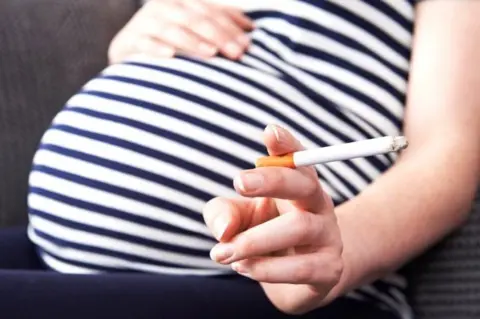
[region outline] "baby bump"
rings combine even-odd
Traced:
[[[30,238],[37,244],[42,258],[48,266],[62,272],[86,272],[126,270],[186,274],[214,274],[226,270],[211,261],[208,254],[215,242],[204,224],[201,213],[205,202],[216,196],[236,196],[232,186],[232,179],[239,170],[251,168],[255,158],[265,153],[261,142],[263,126],[272,118],[266,111],[249,104],[250,97],[233,92],[227,85],[235,85],[239,79],[210,66],[208,76],[224,76],[224,85],[213,84],[205,76],[206,66],[192,61],[177,59],[168,62],[138,61],[110,67],[89,83],[76,95],[70,99],[43,137],[34,159],[30,182],[29,206],[30,212]]]

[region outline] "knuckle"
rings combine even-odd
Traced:
[[[271,270],[267,267],[259,267],[253,266],[250,271],[251,275],[258,280],[262,281],[263,282],[270,282],[272,279],[272,274]]]
[[[258,249],[258,243],[255,241],[247,237],[240,237],[236,245],[239,253],[241,255],[250,255],[255,254],[255,253]]]
[[[315,272],[315,266],[311,260],[309,259],[305,259],[298,263],[299,264],[295,267],[293,276],[294,282],[299,283],[311,283]]]
[[[320,189],[320,185],[317,177],[315,176],[311,176],[309,173],[308,176],[306,179],[305,184],[303,188],[305,197],[309,197],[314,196],[318,194]]]
[[[232,22],[230,18],[227,15],[223,14],[219,14],[216,18],[216,22],[220,25],[227,28],[231,28],[232,26]]]
[[[269,186],[273,192],[273,187],[276,187],[284,185],[288,182],[283,170],[279,171],[268,170],[263,173],[265,182],[264,185]]]
[[[334,261],[333,261],[329,264],[330,270],[330,274],[328,282],[329,285],[332,286],[336,285],[339,281],[340,280],[344,270],[344,266],[343,261],[340,260],[342,259],[338,259]]]
[[[300,234],[300,238],[302,242],[304,241],[308,241],[312,235],[311,233],[312,228],[312,223],[310,214],[306,212],[296,211],[292,213],[291,214],[291,219],[292,219],[291,223],[292,227],[294,227],[297,233]]]
[[[219,29],[215,27],[216,26],[212,23],[206,18],[202,16],[198,16],[193,19],[192,20],[191,24],[192,26],[192,30],[196,30],[201,32],[205,35],[203,36],[212,37],[217,37],[221,35],[221,33]]]

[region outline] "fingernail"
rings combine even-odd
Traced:
[[[235,179],[235,183],[238,188],[242,191],[247,193],[256,191],[257,190],[263,186],[263,182],[264,182],[263,176],[258,174],[252,173],[245,173]]]
[[[215,219],[213,225],[213,231],[215,236],[219,241],[223,236],[224,234],[227,229],[230,222],[229,218],[224,214],[219,214]]]
[[[250,41],[249,37],[243,34],[237,37],[237,41],[240,45],[241,46],[247,46],[250,42]]]
[[[216,262],[220,263],[225,262],[233,256],[233,249],[232,245],[228,244],[216,244],[218,245],[214,246],[210,252],[210,258]]]
[[[281,128],[276,125],[270,125],[269,127],[272,131],[276,139],[277,143],[280,143],[285,140],[285,132]]]
[[[217,50],[217,48],[216,47],[206,43],[200,43],[199,46],[199,50],[202,51],[203,54],[211,56],[212,55],[216,54]]]
[[[242,50],[241,47],[234,42],[230,42],[225,45],[224,49],[227,54],[231,56],[236,57],[240,55]]]
[[[244,262],[243,264],[240,260],[239,262],[235,262],[231,264],[231,268],[235,271],[240,274],[248,277],[248,270],[246,266],[245,268]]]
[[[160,47],[158,51],[158,54],[162,56],[169,57],[173,56],[175,53],[174,49],[167,47]]]

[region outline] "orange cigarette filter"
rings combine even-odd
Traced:
[[[281,156],[267,156],[259,158],[256,162],[256,166],[257,168],[262,167],[285,167],[292,168],[292,169],[296,168],[293,157],[293,153],[292,153]]]

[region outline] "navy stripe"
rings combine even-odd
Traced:
[[[66,264],[71,266],[75,266],[84,268],[88,270],[97,272],[106,273],[112,273],[116,272],[127,273],[140,273],[137,271],[133,271],[125,269],[112,267],[100,266],[89,263],[82,261],[75,261],[65,258],[59,256],[48,249],[43,249],[37,248],[37,252],[41,257],[43,259],[48,256]],[[44,267],[50,270],[56,270],[44,262],[43,263]],[[38,230],[33,231],[38,235]]]
[[[382,56],[372,50],[360,41],[362,39],[356,39],[348,37],[334,30],[335,29],[326,28],[319,24],[306,19],[298,18],[300,26],[305,29],[313,32],[318,33],[346,46],[350,48],[364,53],[370,56],[378,61],[390,69],[395,73],[405,79],[408,75],[408,71],[403,70],[390,62]],[[270,14],[271,17],[275,17],[282,18],[283,14],[271,11]]]
[[[253,164],[238,158],[232,154],[223,151],[205,144],[169,131],[143,123],[136,121],[104,113],[89,110],[95,117],[130,126],[182,144],[215,157],[243,169],[253,168]],[[155,150],[141,145],[117,138],[87,131],[66,125],[55,124],[50,128],[60,130],[118,146],[123,147],[136,152],[154,157],[159,152]],[[74,112],[89,115],[77,108],[68,108],[63,112]]]
[[[41,172],[52,176],[95,189],[100,190],[136,201],[154,206],[163,208],[166,210],[178,213],[193,220],[204,223],[200,212],[193,211],[190,209],[167,201],[161,198],[148,195],[139,192],[116,186],[107,183],[73,174],[47,166],[41,165],[33,165],[33,171]]]
[[[371,128],[377,132],[377,135],[373,136],[356,123],[344,115],[342,107],[330,100],[326,97],[311,89],[307,87],[298,79],[289,73],[285,73],[285,80],[311,100],[316,102],[319,106],[326,110],[343,122],[344,122],[346,126],[349,126],[362,133],[365,137],[372,138],[384,135],[383,133],[369,123],[368,124]],[[270,53],[270,49],[260,44],[259,45],[262,49]],[[353,140],[346,137],[345,138],[344,142],[353,141]],[[300,70],[310,76],[314,75],[309,74],[303,70]],[[342,133],[337,135],[342,136]],[[283,69],[282,72],[286,72]]]
[[[54,224],[63,226],[72,229],[86,232],[86,233],[98,235],[107,238],[111,238],[159,250],[168,251],[175,251],[176,253],[199,257],[204,257],[206,260],[209,256],[209,250],[200,250],[177,245],[175,243],[169,244],[138,236],[134,236],[124,233],[93,226],[83,223],[81,223],[58,217],[43,211],[35,209],[31,209],[29,213],[33,216],[37,216],[54,223]],[[212,241],[212,248],[214,244]]]
[[[387,45],[396,52],[403,56],[405,59],[409,59],[410,55],[410,49],[406,47],[401,44],[387,33],[369,21],[364,18],[341,7],[332,2],[328,1],[323,1],[324,7],[327,11],[336,15],[344,20],[348,21],[354,24],[358,27],[366,31],[370,34],[378,39],[382,42]]]
[[[144,258],[130,254],[127,252],[120,252],[87,245],[75,243],[61,238],[55,237],[40,230],[36,229],[35,231],[38,236],[39,237],[59,246],[97,254],[104,256],[107,256],[120,259],[125,261],[125,264],[133,263],[140,263],[164,267],[169,267],[173,269],[196,269],[196,267],[189,266],[185,266],[175,263],[163,262],[153,259]],[[76,263],[73,260],[72,264]]]
[[[184,98],[186,100],[200,105],[225,115],[227,115],[237,120],[251,125],[257,127],[263,128],[264,124],[241,113],[227,108],[222,105],[209,100],[197,95],[192,94],[188,92],[175,89],[168,86],[164,86],[157,84],[159,90],[175,96]],[[84,90],[80,93],[98,96],[130,104],[134,106],[140,107],[154,111],[159,112],[158,107],[159,105],[146,102],[146,101],[125,97],[104,92],[101,92],[90,89],[88,90]],[[114,79],[113,75],[109,77],[103,75],[103,78],[109,78]]]
[[[402,102],[406,95],[402,93],[395,88],[389,83],[383,79],[371,72],[369,72],[342,58],[331,54],[323,50],[300,44],[299,43],[295,49],[296,53],[300,53],[312,58],[319,60],[321,60],[338,67],[349,71],[373,83],[379,87],[385,90],[393,96],[398,100]],[[279,34],[274,34],[283,41],[286,41],[287,38]],[[270,31],[264,31],[271,35],[275,35]],[[307,69],[308,73],[313,73]]]
[[[190,74],[191,75],[177,71],[166,69],[165,72],[180,75],[187,78],[195,78],[197,83],[201,83],[210,87],[221,91],[239,99],[246,103],[274,116],[284,122],[316,143],[321,146],[327,146],[327,144],[309,131],[290,118],[272,108],[266,106],[247,96],[241,94],[233,90],[226,87]],[[114,79],[123,82],[134,84],[159,90],[162,88],[156,85],[147,81],[112,76],[108,76],[105,78]],[[213,133],[218,131],[219,135],[228,136],[234,134],[229,131],[215,127],[211,125]],[[207,126],[207,122],[203,123],[195,123],[196,122],[200,122],[200,120],[189,120],[190,123],[194,123],[198,126],[203,127]],[[231,138],[231,139],[239,142],[249,147],[254,148],[245,143],[245,139],[241,137],[239,138]],[[255,150],[259,152],[265,152],[265,147],[259,144],[255,144],[259,146]],[[162,107],[162,114],[164,109]]]
[[[135,152],[140,153],[146,156],[162,161],[194,173],[212,181],[230,188],[232,187],[232,181],[231,179],[203,167],[197,164],[188,161],[182,158],[171,155],[157,150],[153,150],[145,148],[141,148],[145,152],[137,152],[139,149],[135,149]],[[132,144],[128,142],[122,143],[117,138],[115,143],[107,137],[103,138],[89,134],[84,135],[76,130],[74,134],[97,140],[101,142],[105,142],[109,144],[125,148],[130,150],[138,147],[136,144],[133,148],[125,147],[127,146],[131,146]],[[56,145],[45,144],[39,147],[52,150],[64,154],[70,153],[71,154],[79,154],[71,157],[79,156],[80,154],[85,155],[88,153],[76,151],[72,149]],[[149,172],[153,176],[159,176],[150,172]],[[59,129],[62,131],[67,131],[65,130]],[[91,155],[89,156],[96,157]],[[109,161],[104,159],[102,160]]]
[[[406,18],[401,14],[398,12],[384,1],[372,0],[362,0],[365,1],[371,6],[375,8],[379,11],[385,14],[389,18],[393,20],[403,27],[408,33],[412,33],[414,25],[413,26],[413,21]],[[409,1],[411,0],[406,0]]]
[[[110,160],[65,148],[63,147],[50,144],[44,144],[39,148],[51,151],[55,153],[64,155],[68,157],[80,160],[126,174],[137,177],[143,180],[147,180],[162,185],[168,185],[168,187],[190,195],[204,201],[208,201],[214,197],[214,195],[204,191],[161,175],[152,173],[135,167]]]
[[[134,98],[128,98],[121,96],[117,96],[117,99],[152,111],[156,113],[166,115],[170,117],[178,119],[187,123],[193,124],[199,127],[216,133],[227,138],[237,141],[243,145],[252,149],[258,152],[263,152],[265,148],[263,145],[256,141],[244,137],[234,132],[212,123],[187,114],[182,112],[177,111],[167,107],[158,107],[162,105],[160,100],[157,104],[153,104],[146,101]],[[163,92],[169,92],[164,86],[155,84],[151,82],[142,80],[132,79],[120,76],[103,76],[99,78],[136,85],[145,88],[151,88]],[[176,96],[187,99],[184,95],[188,94],[184,92],[176,94]],[[82,112],[91,112],[86,110],[82,110]]]
[[[200,64],[204,67],[223,73],[243,82],[244,83],[262,91],[279,100],[300,114],[304,116],[309,120],[331,133],[344,142],[353,140],[340,132],[336,128],[325,121],[322,121],[301,107],[300,103],[295,104],[290,100],[279,94],[269,87],[261,84],[260,82],[253,81],[241,75],[225,69],[209,64]],[[172,73],[169,69],[151,65],[145,63],[131,62],[130,64],[146,68],[169,72]],[[207,85],[211,85],[211,81],[206,81],[195,76],[184,72],[177,71],[173,74],[181,75],[183,77],[187,77],[191,79],[200,80],[204,81]],[[186,58],[180,58],[190,62],[196,62],[196,61]],[[311,103],[316,103],[313,99]],[[296,90],[301,93],[297,88]]]
[[[69,196],[67,196],[38,187],[30,187],[29,190],[30,194],[36,194],[49,199],[68,205],[107,216],[109,216],[137,224],[168,232],[185,234],[184,235],[198,238],[202,240],[209,240],[213,241],[212,237],[207,236],[196,232],[191,231],[185,228],[182,228],[153,219],[136,214],[133,212],[127,212],[107,206],[108,203],[101,204],[88,202]]]

